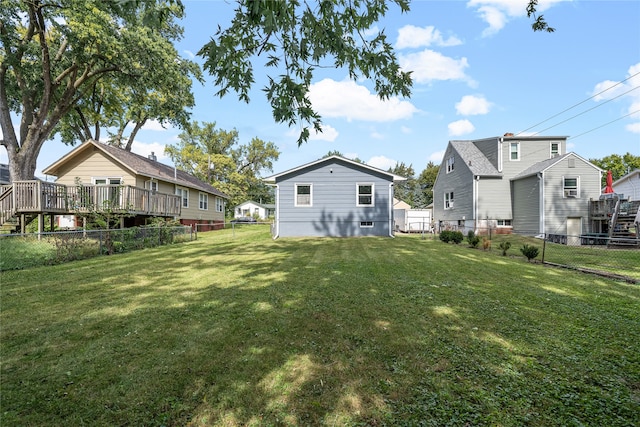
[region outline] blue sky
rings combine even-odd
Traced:
[[[568,149],[586,158],[600,158],[611,154],[640,153],[640,1],[575,0],[571,1],[539,1],[539,11],[557,32],[553,33],[534,33],[525,12],[527,0],[495,0],[439,1],[424,0],[411,2],[411,12],[402,14],[394,4],[378,28],[383,29],[395,47],[402,67],[413,71],[414,85],[411,98],[380,101],[373,92],[370,81],[349,81],[344,70],[323,70],[316,74],[310,97],[323,117],[324,131],[299,148],[296,141],[300,129],[274,123],[270,108],[261,91],[264,76],[258,76],[249,105],[239,101],[233,93],[221,99],[214,96],[217,89],[208,77],[206,85],[194,84],[197,105],[192,112],[192,120],[215,122],[220,129],[238,129],[242,143],[255,137],[276,143],[282,153],[272,172],[277,173],[317,159],[335,149],[350,157],[358,157],[373,166],[386,169],[398,162],[412,165],[418,175],[430,160],[439,165],[449,140],[483,138],[512,133],[568,136]],[[185,37],[177,46],[181,55],[202,62],[201,58],[193,56],[214,33],[218,25],[226,26],[233,12],[234,2],[183,0],[186,6]],[[145,155],[153,151],[163,163],[171,164],[163,154],[164,146],[176,143],[179,130],[152,123],[138,134],[132,151]],[[39,157],[36,174],[72,149],[54,140],[46,143]],[[0,162],[7,163],[6,151],[0,148]]]

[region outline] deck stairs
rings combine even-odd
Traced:
[[[608,247],[613,248],[640,248],[640,237],[638,228],[640,224],[640,201],[620,201],[616,206],[611,218],[609,229],[609,240]]]

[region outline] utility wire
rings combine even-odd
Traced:
[[[584,100],[550,117],[532,126],[517,133],[516,135],[519,135],[546,122],[574,108],[598,96],[607,91],[612,89],[628,80],[640,75],[640,72],[637,73],[613,85],[608,88],[603,90]]]
[[[575,115],[553,125],[549,127],[537,132],[532,135],[537,135],[541,133],[559,125],[575,118],[599,107],[607,103],[627,94],[632,91],[640,88],[640,86],[637,86],[615,97],[609,99],[593,107]]]
[[[630,113],[599,126],[577,135],[567,138],[568,139],[573,139],[591,132],[606,126],[617,121],[635,114],[640,113],[640,110],[637,110]]]

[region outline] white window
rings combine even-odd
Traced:
[[[374,221],[361,221],[360,224],[360,228],[373,228],[374,223],[372,222]]]
[[[446,173],[449,173],[453,171],[454,169],[454,156],[452,156],[448,158],[446,162]]]
[[[359,206],[374,206],[374,184],[368,183],[356,183],[357,194],[356,205]]]
[[[94,178],[96,177],[92,178],[93,184],[98,185],[120,185],[122,180],[119,178],[106,177],[104,178]]]
[[[224,202],[222,198],[218,197],[216,197],[215,200],[215,204],[216,212],[223,212],[224,208]],[[240,213],[240,208],[237,209],[238,213]]]
[[[580,193],[579,188],[579,177],[563,177],[563,192],[564,198],[578,198]]]
[[[497,226],[500,227],[511,227],[512,225],[512,220],[508,219],[501,219],[497,220]]]
[[[294,205],[298,207],[312,206],[312,184],[295,184],[295,198]]]
[[[447,209],[452,209],[454,206],[454,195],[453,190],[452,192],[448,192],[444,194],[444,208]]]
[[[552,158],[556,157],[560,155],[560,144],[558,143],[552,143],[554,142],[550,143],[550,157]]]
[[[511,161],[519,161],[520,159],[520,143],[518,142],[511,142],[509,146],[510,153],[510,157],[509,157]]]
[[[180,187],[176,187],[176,195],[180,196],[181,198],[182,207],[187,208],[189,207],[189,190],[185,188]]]
[[[150,190],[155,193],[156,192],[158,191],[158,183],[157,181],[149,180],[147,181],[145,181],[145,188]]]
[[[199,209],[202,210],[208,210],[208,194],[200,192],[199,195]]]

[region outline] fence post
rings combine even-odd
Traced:
[[[542,259],[542,261],[541,261],[544,265],[545,253],[547,237],[546,232],[544,235],[543,242]]]

